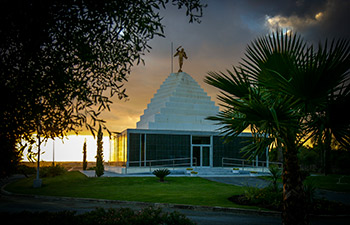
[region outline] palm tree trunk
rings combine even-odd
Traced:
[[[305,225],[309,224],[308,212],[306,212],[305,197],[302,180],[300,174],[300,168],[298,163],[297,152],[297,147],[294,141],[296,139],[287,137],[285,145],[284,154],[284,163],[282,179],[283,179],[283,204],[282,221],[284,225]]]
[[[323,144],[324,152],[324,174],[327,175],[331,173],[331,165],[330,161],[331,161],[330,157],[331,145],[332,133],[331,135],[330,129],[326,129],[325,132],[325,140]]]

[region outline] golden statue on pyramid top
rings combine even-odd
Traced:
[[[184,50],[184,48],[181,48],[182,46],[180,46],[175,50],[177,51],[174,56],[174,57],[178,56],[179,58],[179,68],[178,72],[182,72],[183,58],[188,59],[188,58]],[[181,49],[180,51],[180,47]]]

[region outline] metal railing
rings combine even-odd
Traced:
[[[191,158],[178,158],[166,159],[154,160],[134,161],[130,161],[129,163],[129,167],[136,167],[145,168],[149,167],[150,172],[152,172],[152,167],[154,168],[165,167],[169,168],[170,166],[174,171],[176,167],[191,167],[193,164],[195,168],[197,165],[197,158],[195,157],[194,156],[191,162]]]
[[[283,166],[283,163],[277,162],[270,162],[272,161],[266,162],[268,161],[250,160],[245,159],[231,158],[223,157],[222,160],[222,167],[242,167],[243,171],[245,167],[257,167],[255,168],[262,167],[267,167],[270,165],[276,165],[280,168],[284,167]]]

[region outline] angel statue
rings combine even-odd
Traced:
[[[177,51],[175,55],[174,56],[174,57],[178,56],[179,58],[179,71],[177,72],[182,72],[183,58],[188,59],[188,58],[184,50],[184,48],[181,48],[182,46],[180,46],[175,50]],[[181,49],[180,51],[180,47]]]

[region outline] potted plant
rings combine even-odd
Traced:
[[[195,176],[199,173],[195,171],[191,171],[190,174],[191,176]]]
[[[193,170],[193,168],[186,168],[186,174],[190,174]]]
[[[232,171],[232,173],[237,174],[239,173],[239,168],[233,168]]]
[[[250,176],[254,176],[258,174],[258,172],[256,171],[250,171]]]

